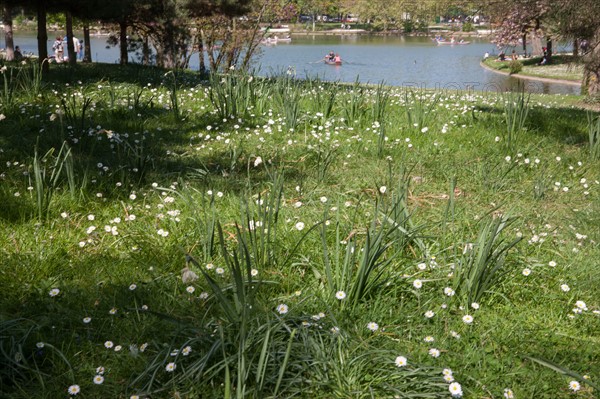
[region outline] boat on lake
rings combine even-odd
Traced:
[[[325,64],[330,65],[342,65],[342,61],[341,60],[337,61],[334,60],[332,61],[328,59],[326,59],[324,60]]]
[[[469,41],[459,40],[461,41],[451,40],[439,39],[435,39],[438,45],[467,45],[472,43]]]
[[[274,36],[265,38],[260,42],[263,44],[268,45],[272,45],[280,43],[291,43],[292,39],[289,35],[285,37],[282,37]]]

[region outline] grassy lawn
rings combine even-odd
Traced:
[[[223,398],[451,398],[591,398],[597,396],[600,372],[600,277],[597,266],[600,255],[600,131],[590,143],[597,116],[577,107],[581,98],[563,96],[417,91],[399,88],[337,84],[279,76],[267,80],[235,72],[205,80],[192,73],[176,73],[135,66],[97,65],[53,68],[43,81],[32,67],[16,67],[3,72],[4,90],[0,90],[0,290],[0,396],[4,398]]]
[[[523,75],[580,82],[583,80],[583,66],[573,60],[572,56],[556,55],[552,57],[552,63],[545,65],[537,65],[541,62],[541,57],[534,57],[529,59],[519,60],[523,65],[523,69],[519,74]],[[510,61],[498,61],[496,58],[492,57],[483,62],[490,67],[502,71],[509,72],[509,65]]]

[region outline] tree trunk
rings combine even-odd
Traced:
[[[176,67],[176,54],[174,32],[174,27],[168,27],[165,31],[164,38],[163,58],[162,67],[169,69]]]
[[[590,44],[590,49],[585,56],[584,61],[585,65],[584,72],[584,78],[582,86],[582,94],[586,94],[591,97],[600,97],[600,26],[597,26],[595,32]]]
[[[47,19],[46,18],[46,8],[44,2],[39,2],[37,9],[37,33],[38,49],[39,61],[42,67],[42,72],[46,74],[49,70],[49,65],[47,61],[48,57],[48,53],[47,44],[48,38],[46,28]]]
[[[198,42],[199,62],[199,73],[204,74],[206,71],[205,59],[204,50],[205,52],[202,36],[200,32],[198,34],[199,38]]]
[[[579,56],[579,40],[576,38],[574,38],[573,45],[573,57],[575,58]]]
[[[83,27],[84,37],[84,55],[83,62],[92,62],[91,48],[90,33],[89,23],[85,22]]]
[[[550,63],[552,59],[553,51],[553,47],[552,49],[553,43],[551,39],[547,39],[546,45],[547,51],[547,63]]]
[[[119,22],[120,34],[119,38],[120,52],[120,65],[124,65],[128,64],[128,60],[127,29],[127,22],[124,20]]]
[[[150,58],[151,52],[149,44],[149,39],[147,35],[144,35],[143,40],[143,47],[142,51],[143,57],[143,65],[149,65],[150,63]]]
[[[66,24],[67,46],[68,53],[67,51],[68,57],[68,62],[70,66],[75,66],[77,59],[77,54],[75,51],[74,42],[73,38],[74,38],[73,30],[72,15],[70,11],[65,12]]]
[[[12,11],[12,7],[5,3],[3,7],[3,21],[5,37],[6,57],[6,61],[14,61],[14,51],[13,30]]]
[[[525,57],[527,53],[527,34],[525,31],[522,36],[522,47],[524,54]]]

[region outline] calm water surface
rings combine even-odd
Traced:
[[[504,91],[517,86],[520,80],[494,73],[482,68],[479,64],[484,52],[495,53],[495,46],[486,40],[474,38],[469,45],[439,46],[428,37],[413,37],[353,35],[337,36],[307,35],[309,36],[293,36],[293,42],[261,47],[261,53],[255,66],[261,74],[279,73],[291,69],[299,77],[318,77],[324,80],[348,82],[381,83],[397,86],[411,86],[433,88],[470,89],[481,91]],[[117,47],[107,47],[106,37],[92,37],[92,55],[95,62],[117,63],[119,55]],[[552,83],[545,83],[527,80],[522,82],[530,92],[544,93],[579,94],[579,87]],[[37,53],[37,46],[35,33],[16,33],[15,44],[20,46],[23,51]],[[325,65],[321,61],[325,54],[332,50],[340,54],[344,62],[342,66]],[[197,56],[192,56],[191,69],[197,69],[199,64]],[[55,34],[49,33],[48,49],[50,54]]]

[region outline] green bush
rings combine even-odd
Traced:
[[[465,22],[462,27],[462,31],[465,32],[471,32],[475,29],[473,29],[473,24],[470,22]]]
[[[523,65],[520,61],[516,60],[512,60],[509,64],[510,75],[511,74],[516,74],[522,71]]]

